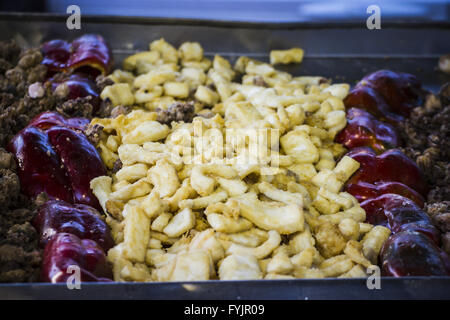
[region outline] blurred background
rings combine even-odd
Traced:
[[[266,22],[295,22],[318,21],[357,21],[368,17],[367,9],[368,5],[378,5],[381,10],[382,21],[450,21],[450,0],[366,0],[328,1],[298,0],[147,0],[83,0],[79,1],[69,0],[0,0],[0,11],[44,12],[66,14],[66,8],[73,4],[80,6],[82,15],[112,15],[187,18],[243,21]]]

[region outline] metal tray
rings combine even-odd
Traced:
[[[336,82],[354,83],[368,73],[383,68],[416,74],[427,88],[436,92],[442,84],[450,81],[450,76],[436,70],[439,55],[450,53],[450,23],[396,23],[382,24],[382,30],[367,30],[364,21],[360,23],[333,23],[267,24],[239,22],[95,16],[82,16],[81,30],[67,30],[65,22],[67,16],[13,13],[0,15],[0,40],[15,39],[25,46],[36,46],[44,41],[57,38],[72,39],[85,33],[97,33],[103,35],[112,49],[116,65],[126,56],[148,48],[148,43],[155,39],[162,37],[176,46],[186,41],[199,41],[203,46],[208,57],[218,53],[231,60],[243,55],[267,61],[270,49],[280,49],[298,46],[305,49],[306,55],[301,65],[281,67],[296,75],[319,75],[331,78]],[[450,277],[412,277],[408,278],[381,278],[381,290],[368,290],[365,279],[313,279],[246,281],[215,281],[186,283],[140,283],[82,284],[81,290],[70,290],[63,284],[0,284],[0,299],[210,299],[450,299]]]

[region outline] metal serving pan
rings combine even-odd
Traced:
[[[155,39],[162,37],[176,46],[186,41],[197,41],[203,44],[207,57],[218,53],[232,60],[242,55],[268,61],[270,49],[280,49],[298,46],[306,50],[305,58],[301,65],[287,66],[282,68],[296,75],[319,75],[332,78],[334,82],[346,82],[353,84],[369,72],[384,68],[416,74],[427,88],[436,91],[444,83],[450,81],[450,76],[437,71],[437,60],[440,55],[450,53],[450,23],[396,23],[382,24],[382,30],[367,30],[364,20],[359,23],[333,23],[267,24],[238,22],[145,18],[82,16],[81,30],[67,30],[66,25],[66,16],[14,13],[0,15],[0,41],[14,38],[23,45],[36,46],[44,41],[57,38],[72,39],[85,33],[97,33],[103,35],[112,49],[115,61],[120,62],[125,56],[148,48],[148,43]],[[246,281],[210,281],[206,282],[82,284],[81,290],[68,290],[65,284],[0,284],[0,299],[43,299],[47,298],[68,299],[450,299],[450,277],[412,277],[408,278],[381,278],[381,289],[368,290],[365,279],[313,279]]]

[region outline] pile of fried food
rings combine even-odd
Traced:
[[[211,61],[205,57],[199,43],[185,42],[177,49],[162,39],[151,43],[149,51],[138,53],[125,59],[122,70],[116,70],[109,76],[115,83],[102,89],[101,97],[123,111],[110,118],[94,118],[90,125],[93,132],[98,132],[97,146],[110,175],[97,177],[91,181],[91,187],[105,213],[116,245],[109,250],[107,258],[113,264],[114,281],[172,281],[313,278],[334,277],[366,277],[368,268],[377,264],[379,252],[391,233],[388,228],[365,223],[366,213],[350,193],[339,191],[361,164],[347,156],[341,156],[347,151],[342,145],[334,142],[335,137],[347,124],[344,100],[349,90],[349,84],[333,84],[321,77],[298,77],[276,70],[273,65],[279,63],[300,63],[303,57],[302,49],[272,51],[270,64],[243,57],[237,58],[233,68],[229,61],[218,55]],[[121,106],[133,106],[130,111]]]

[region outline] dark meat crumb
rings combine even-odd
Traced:
[[[449,232],[450,230],[450,211],[435,216],[434,219],[435,225],[437,225],[441,230]]]
[[[438,95],[430,94],[427,96],[423,105],[414,109],[411,114],[409,119],[400,124],[400,132],[403,136],[405,143],[403,150],[407,156],[415,160],[418,166],[422,171],[431,188],[427,198],[426,210],[435,225],[442,233],[442,249],[450,253],[450,138],[450,83],[446,83],[441,89]]]
[[[99,109],[96,116],[101,118],[105,118],[112,117],[112,113],[115,108],[114,107],[112,103],[109,99],[105,99],[107,100],[102,100],[100,103]]]
[[[112,171],[113,174],[117,172],[121,169],[122,169],[123,164],[122,163],[120,159],[118,159],[114,162],[113,166]]]
[[[13,155],[2,148],[0,148],[0,169],[13,169],[13,171],[16,167],[15,161]]]
[[[100,75],[95,79],[97,87],[99,90],[99,92],[103,91],[103,90],[106,86],[113,85],[114,83],[114,81],[109,78],[102,75]]]
[[[430,94],[427,97],[423,106],[415,108],[411,114],[410,118],[400,125],[403,130],[401,130],[406,145],[403,151],[411,158],[415,160],[417,164],[422,170],[428,182],[432,187],[427,200],[430,203],[446,200],[450,200],[450,114],[450,105],[442,105],[446,97]]]
[[[33,248],[33,244],[38,240],[36,229],[28,222],[21,224],[16,224],[11,227],[8,231],[7,236],[10,243],[16,245],[20,246],[21,245],[28,251]]]
[[[19,67],[15,67],[15,68],[10,69],[5,72],[5,75],[8,81],[9,80],[13,85],[17,86],[22,85],[23,82],[25,82],[26,76],[25,71]]]
[[[37,281],[39,276],[39,268],[41,261],[41,253],[39,250],[27,251],[20,246],[7,244],[0,246],[0,282],[30,282]]]
[[[441,201],[443,202],[439,202],[427,205],[426,210],[427,212],[430,216],[437,227],[443,232],[450,232],[450,201]]]
[[[7,208],[11,206],[11,203],[15,202],[19,196],[20,192],[20,184],[18,176],[12,171],[8,169],[0,169],[0,208]]]
[[[56,111],[57,111],[67,117],[80,117],[91,118],[93,111],[93,107],[91,103],[92,97],[90,96],[69,100],[56,107]]]
[[[4,59],[0,58],[0,72],[3,73],[12,68],[13,68],[13,65],[11,63]]]
[[[29,83],[39,82],[43,82],[45,80],[47,72],[47,68],[43,65],[37,65],[29,70],[28,72],[27,81]]]
[[[34,216],[34,205],[24,196],[19,194],[14,200],[9,190],[5,192],[11,197],[8,201],[7,206],[0,206],[0,282],[19,282],[38,281],[39,269],[41,258],[41,253],[38,247],[38,236],[36,231],[30,223]],[[10,173],[0,179],[0,184],[5,184],[5,180],[11,179],[12,174]],[[19,185],[17,178],[17,186]]]
[[[0,58],[1,58],[12,63],[12,64],[16,64],[20,54],[22,50],[21,48],[15,41],[11,40],[11,41],[0,42]]]
[[[268,87],[270,86],[265,82],[263,77],[261,76],[257,76],[253,78],[253,84],[257,86]]]
[[[122,114],[124,115],[128,114],[131,110],[129,107],[120,105],[113,108],[110,114],[111,118],[115,118]]]
[[[42,112],[49,110],[54,110],[58,100],[53,96],[48,94],[49,88],[49,84],[44,84],[41,89],[44,91],[42,96],[42,90],[40,90],[39,94],[32,97],[29,95],[28,90],[31,84],[28,84],[25,80],[15,87],[6,77],[0,77],[0,145],[4,145],[20,130],[28,124],[33,117]],[[33,88],[37,86],[36,83],[33,83],[34,87]]]
[[[446,186],[442,187],[438,186],[434,186],[431,190],[428,195],[427,199],[429,203],[434,203],[439,202],[450,199],[450,186]]]
[[[41,82],[35,82],[28,87],[28,96],[34,99],[41,98],[45,95],[45,88],[42,84]]]
[[[58,99],[63,100],[68,96],[69,92],[69,88],[67,84],[68,83],[60,83],[55,89],[53,92],[53,95]]]
[[[194,102],[175,102],[169,106],[167,110],[163,110],[159,109],[156,110],[158,114],[157,121],[161,122],[159,123],[170,125],[172,121],[178,122],[182,121],[186,123],[192,122],[194,115],[195,115],[194,110]]]
[[[37,48],[31,48],[33,49],[28,49],[23,52],[20,56],[20,58],[17,64],[17,65],[23,69],[28,69],[37,65],[40,64],[43,59],[43,57],[41,51]]]
[[[86,129],[84,133],[87,137],[90,142],[95,146],[97,146],[101,139],[103,134],[103,129],[104,127],[98,124],[93,124],[95,125],[89,125],[87,129]]]

